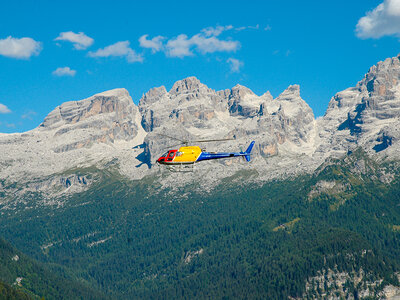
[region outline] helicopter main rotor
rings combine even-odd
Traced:
[[[175,145],[169,147],[173,147],[181,145],[183,145],[182,144],[186,146],[190,143],[203,143],[210,142],[225,141],[234,140],[234,138],[220,139],[215,139],[197,140],[185,140],[167,135],[159,133],[155,133],[158,135],[162,136],[179,141],[182,143]]]

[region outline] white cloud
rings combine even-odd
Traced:
[[[76,72],[76,70],[73,70],[68,67],[60,67],[51,73],[53,74],[53,75],[61,77],[62,76],[71,76],[71,77],[75,76]]]
[[[193,55],[193,53],[190,49],[192,45],[192,43],[190,39],[188,39],[188,35],[182,34],[175,38],[168,41],[166,45],[167,52],[166,52],[168,56],[175,57],[179,57],[181,58],[185,56],[189,56]]]
[[[163,51],[168,57],[177,57],[182,58],[188,56],[193,56],[196,52],[205,55],[203,54],[218,52],[233,52],[239,49],[241,45],[240,42],[230,39],[222,39],[219,37],[223,32],[235,29],[232,25],[221,26],[217,25],[218,26],[204,28],[198,33],[190,37],[185,34],[179,34],[178,36],[168,39],[164,44],[165,37],[161,36],[157,36],[149,40],[147,33],[139,38],[140,46],[144,48],[151,48],[153,53],[160,51]],[[259,25],[254,26],[248,26],[244,28],[259,29]]]
[[[27,37],[21,38],[14,38],[10,36],[5,39],[0,39],[0,55],[13,58],[22,59],[27,59],[34,55],[38,55],[42,49],[41,43],[36,41],[31,38]]]
[[[240,27],[234,29],[237,31],[241,31],[247,29],[247,26],[244,26]]]
[[[215,27],[208,27],[201,30],[202,33],[207,37],[214,36],[218,36],[224,31],[230,30],[234,28],[233,27],[232,25],[223,26],[219,26],[219,25]]]
[[[248,25],[250,26],[244,26],[235,28],[236,31],[241,31],[245,30],[250,29],[258,30],[260,26],[258,25],[260,24],[258,24],[254,26]]]
[[[11,113],[11,110],[5,105],[0,103],[0,114],[4,114]]]
[[[190,38],[189,39],[187,35],[183,34],[180,35],[175,38],[169,40],[166,45],[166,54],[171,57],[180,57],[189,56],[193,55],[192,49],[196,49],[202,54],[218,52],[230,52],[235,51],[240,48],[240,42],[231,40],[220,40],[215,34],[220,34],[217,32],[211,33],[211,31],[207,31],[207,33],[202,32],[202,33],[197,34]],[[213,34],[211,37],[209,34]]]
[[[233,58],[229,58],[228,57],[227,62],[230,66],[231,72],[232,72],[236,73],[240,71],[240,69],[244,64],[243,62],[237,59]]]
[[[371,11],[367,12],[366,16],[360,18],[356,26],[356,35],[360,38],[378,38],[389,35],[394,35],[400,37],[400,0],[385,0],[383,3],[379,4],[376,8]]]
[[[38,114],[34,111],[30,110],[29,111],[22,115],[21,118],[24,119],[33,120],[33,117],[37,115]]]
[[[126,57],[126,58],[129,63],[137,62],[141,62],[144,60],[143,59],[142,55],[138,54],[132,49],[128,46],[130,45],[129,41],[121,41],[106,47],[102,49],[98,49],[97,51],[93,52],[89,52],[88,56],[93,57],[108,57],[112,56],[121,57]]]
[[[144,48],[148,48],[152,49],[152,54],[161,50],[163,46],[163,40],[166,38],[162,36],[157,36],[150,40],[147,39],[148,35],[147,34],[142,36],[139,39],[140,46]]]
[[[76,33],[75,33],[71,31],[67,32],[61,32],[59,36],[54,40],[57,41],[59,40],[64,41],[68,41],[72,43],[73,43],[74,48],[78,50],[84,50],[86,49],[93,44],[94,40],[94,39],[86,35],[82,32]]]
[[[216,37],[213,36],[208,38],[203,36],[199,34],[193,36],[191,40],[203,54],[207,53],[220,52],[228,52],[235,51],[240,47],[240,43],[238,41],[224,40],[220,40]]]

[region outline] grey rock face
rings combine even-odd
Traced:
[[[335,153],[339,155],[352,148],[360,146],[370,153],[380,152],[387,149],[386,154],[390,155],[398,146],[397,141],[400,136],[399,128],[400,122],[400,63],[398,57],[394,57],[385,60],[370,68],[368,72],[365,76],[354,88],[350,88],[337,94],[331,99],[326,113],[323,118],[319,121],[319,135],[321,143],[317,150],[317,154],[325,153],[332,154],[331,148]]]
[[[272,95],[268,92],[261,97],[259,97],[246,87],[240,85],[236,85],[230,92],[228,99],[229,111],[231,115],[237,116],[250,117],[254,117],[264,113],[263,112],[265,103],[263,102],[273,101]]]
[[[300,145],[304,142],[309,142],[311,137],[309,135],[314,126],[314,115],[311,108],[308,105],[300,96],[300,87],[297,85],[292,85],[287,88],[272,104],[268,110],[272,112],[272,118],[274,123],[277,124],[276,129],[278,133],[297,145]],[[274,111],[278,106],[280,107]]]
[[[209,88],[193,76],[176,82],[169,92],[165,87],[153,88],[143,95],[137,108],[125,89],[118,89],[98,94],[84,100],[64,103],[49,114],[38,128],[22,134],[0,134],[0,184],[5,186],[6,182],[16,182],[25,178],[33,178],[39,182],[45,177],[70,190],[86,187],[76,176],[70,189],[67,180],[60,183],[59,174],[65,170],[75,167],[89,166],[106,167],[107,162],[115,161],[121,173],[136,179],[152,173],[155,160],[168,149],[178,149],[183,141],[235,138],[230,141],[206,143],[196,142],[195,144],[210,151],[243,151],[252,140],[256,140],[251,163],[244,163],[236,158],[198,164],[197,171],[190,177],[192,181],[200,178],[215,184],[220,179],[245,169],[254,171],[260,180],[312,171],[328,157],[340,156],[360,146],[370,154],[386,159],[397,159],[400,148],[400,62],[397,56],[374,65],[356,86],[337,93],[331,100],[324,116],[316,121],[311,109],[301,97],[299,85],[291,85],[275,99],[267,92],[259,96],[246,87],[237,85],[231,89],[216,91]],[[176,178],[165,176],[163,185],[176,186]],[[184,184],[187,177],[182,176],[178,181]]]
[[[167,93],[167,92],[164,86],[158,87],[150,89],[141,99],[140,102],[139,110],[142,116],[142,120],[141,123],[143,127],[147,132],[151,131],[154,127],[158,127],[160,125],[154,123],[158,121],[155,121],[154,112],[152,109],[148,109],[151,105],[161,100]]]
[[[182,80],[177,81],[173,86],[169,92],[172,95],[185,95],[183,94],[192,95],[186,100],[190,100],[192,97],[193,99],[193,94],[196,95],[201,95],[209,93],[213,91],[207,87],[207,86],[203,84],[195,77],[189,77]]]
[[[203,84],[195,77],[190,77],[176,82],[168,93],[163,87],[152,89],[142,97],[139,103],[139,109],[142,115],[142,124],[145,130],[149,132],[169,122],[185,124],[193,124],[198,127],[203,127],[202,121],[213,119],[216,111],[222,111],[226,109],[226,105],[223,98]]]
[[[230,90],[216,91],[209,88],[194,77],[190,77],[176,82],[170,92],[166,92],[164,88],[152,89],[141,98],[139,108],[142,114],[142,123],[146,131],[154,134],[148,134],[145,141],[146,164],[153,165],[155,160],[171,143],[178,145],[179,141],[165,139],[165,134],[179,139],[194,140],[228,138],[235,138],[237,141],[225,143],[227,148],[239,145],[245,146],[252,140],[258,141],[253,153],[267,157],[279,154],[279,146],[287,141],[298,146],[311,141],[310,135],[314,126],[314,118],[311,108],[301,99],[298,86],[291,86],[276,99],[268,92],[259,97],[246,87],[237,85]],[[203,145],[209,147],[215,147],[221,143]],[[285,150],[299,151],[289,146]],[[237,147],[231,151],[237,151]]]
[[[0,167],[0,180],[10,183],[18,182],[28,187],[27,192],[32,187],[31,182],[43,182],[42,178],[49,178],[49,182],[61,184],[67,190],[76,190],[87,187],[86,179],[70,172],[64,183],[59,178],[64,171],[92,166],[100,167],[115,159],[121,161],[120,168],[121,172],[133,178],[142,176],[143,169],[128,167],[141,163],[135,159],[135,151],[131,147],[143,143],[145,133],[140,124],[140,115],[138,109],[125,89],[117,89],[97,94],[84,100],[67,102],[53,110],[39,127],[26,133],[0,134]],[[40,187],[39,191],[53,190],[54,184],[46,184]],[[66,187],[71,184],[71,188]]]
[[[39,127],[41,131],[55,130],[54,139],[70,141],[54,148],[54,152],[64,152],[83,147],[89,147],[94,143],[113,143],[118,140],[130,141],[137,135],[138,127],[135,121],[135,116],[138,112],[137,108],[133,103],[128,93],[125,89],[118,89],[95,95],[87,99],[79,101],[72,101],[64,103],[53,110]]]

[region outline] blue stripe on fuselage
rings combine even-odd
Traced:
[[[202,152],[198,158],[197,161],[216,159],[233,157],[244,156],[244,153],[230,152],[226,153],[222,152],[217,153],[207,152]]]

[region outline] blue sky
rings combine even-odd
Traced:
[[[269,90],[275,98],[290,84],[300,84],[302,97],[312,108],[316,116],[322,116],[330,99],[335,93],[356,84],[373,64],[388,57],[396,56],[399,52],[400,22],[400,0],[319,1],[113,1],[2,1],[0,12],[0,132],[20,132],[32,129],[39,125],[47,114],[57,106],[66,101],[84,99],[96,93],[115,88],[123,87],[128,89],[136,105],[142,95],[152,87],[164,85],[169,90],[175,81],[194,75],[211,88],[217,90],[230,88],[239,83],[248,87],[260,95]]]

